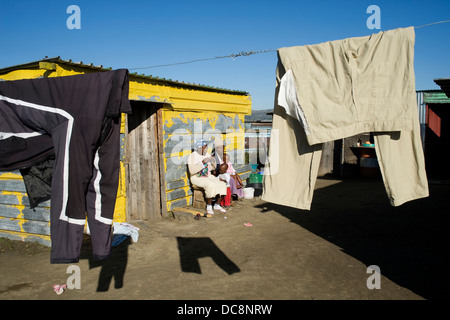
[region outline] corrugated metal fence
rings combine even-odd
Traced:
[[[426,105],[424,101],[424,92],[427,92],[425,91],[417,91],[416,94],[418,109],[419,114],[420,130],[422,145],[422,147],[424,147],[425,141],[425,136],[426,116]]]

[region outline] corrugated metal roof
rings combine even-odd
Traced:
[[[434,82],[441,87],[441,90],[445,93],[448,98],[450,98],[450,78],[441,78],[439,79],[434,79]]]
[[[44,59],[27,63],[8,67],[0,69],[0,75],[14,70],[38,67],[40,62],[55,63],[63,64],[85,68],[97,71],[105,71],[112,70],[112,67],[106,68],[101,65],[93,65],[92,63],[88,64],[83,63],[83,61],[75,62],[71,59],[67,60],[63,60],[59,56],[52,58],[44,58]],[[249,95],[247,91],[234,90],[222,88],[200,84],[190,83],[175,80],[156,77],[156,76],[135,73],[130,73],[130,78],[141,78],[174,85],[178,86],[194,88],[211,91],[217,92],[221,92],[230,94]]]
[[[423,99],[426,104],[432,104],[430,103],[437,104],[448,104],[450,103],[450,99],[443,91],[440,91],[436,92],[424,92],[424,97]]]

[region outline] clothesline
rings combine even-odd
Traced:
[[[442,21],[426,24],[421,26],[415,27],[414,28],[416,29],[429,26],[443,23],[450,22],[450,20],[444,20],[446,21]]]
[[[204,61],[205,61],[228,58],[236,59],[237,57],[246,56],[276,51],[278,49],[267,49],[269,50],[254,51],[250,51],[246,52],[242,51],[236,54],[232,54],[223,56],[218,56],[209,58],[197,59],[186,61],[167,64],[163,64],[144,67],[141,67],[131,68],[128,70],[137,70],[154,68],[161,67],[165,67],[177,65],[187,64]],[[450,20],[443,20],[445,21],[440,21],[427,24],[416,27],[413,27],[416,29],[425,27],[433,25],[445,23],[450,22]]]
[[[255,51],[251,51],[247,52],[241,51],[240,53],[227,55],[225,56],[218,56],[210,58],[198,59],[187,61],[168,64],[164,64],[151,66],[147,67],[131,68],[129,70],[147,69],[152,68],[170,66],[176,65],[187,64],[196,62],[212,60],[219,59],[230,58],[234,59],[241,56],[248,56],[256,54],[269,52],[274,51],[276,51],[276,49],[267,49],[269,50]]]

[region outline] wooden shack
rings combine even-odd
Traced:
[[[193,139],[202,138],[210,142],[222,138],[228,153],[239,155],[244,149],[244,116],[251,113],[251,97],[247,92],[231,90],[131,73],[129,98],[134,113],[122,116],[121,143],[121,170],[114,217],[114,221],[119,222],[138,220],[148,220],[165,216],[174,208],[192,204],[192,191],[185,159],[192,151]],[[19,171],[13,172],[0,172],[0,237],[38,242],[49,245],[50,241],[49,214],[51,203],[46,201],[33,210],[30,209],[23,181]],[[0,69],[0,81],[66,76],[111,70],[110,69],[56,57]],[[246,179],[251,171],[249,165],[244,163],[243,157],[234,156],[235,169]]]

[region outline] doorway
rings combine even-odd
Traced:
[[[132,113],[127,116],[125,132],[125,159],[127,206],[127,220],[148,220],[162,217],[165,206],[165,189],[163,169],[162,132],[161,118],[162,112],[162,104],[153,102],[131,100]]]

